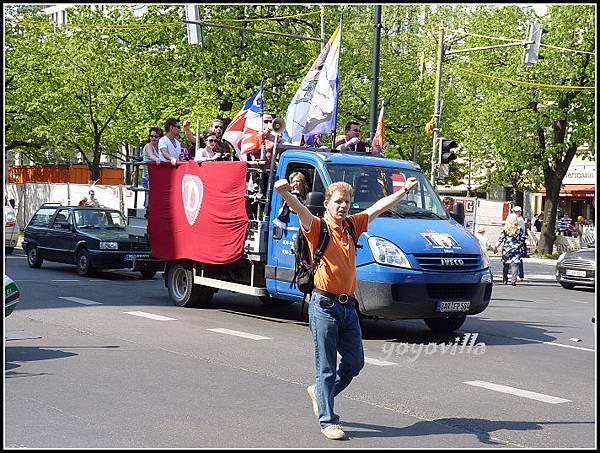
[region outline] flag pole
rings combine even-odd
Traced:
[[[260,84],[262,96],[261,94],[261,132],[264,137],[264,77]],[[264,139],[263,138],[263,143],[261,149],[260,161],[264,161],[266,158],[266,147]]]
[[[335,148],[335,141],[337,125],[337,117],[339,101],[339,86],[338,89],[336,98],[335,115],[335,120],[333,125],[332,138],[332,144],[331,149],[334,150]],[[342,52],[342,15],[340,15],[340,20],[339,24],[340,32],[339,30],[340,36],[340,42],[338,62],[337,72],[337,76],[336,80],[339,81],[339,75],[340,71],[339,71]]]

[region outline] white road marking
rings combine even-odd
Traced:
[[[267,337],[253,334],[244,332],[236,331],[228,329],[222,328],[218,328],[214,329],[206,329],[209,331],[230,335],[237,336],[249,339],[256,340],[261,340],[272,339],[271,337]]]
[[[517,396],[540,401],[552,404],[556,404],[568,402],[572,402],[570,400],[534,392],[488,382],[484,381],[465,381],[464,384],[470,385],[504,393],[512,394]]]
[[[155,320],[163,321],[167,321],[176,320],[175,318],[172,318],[155,314],[137,311],[133,311],[129,312],[125,312],[123,313],[128,314],[136,316],[143,317]]]
[[[81,280],[75,279],[59,279],[55,280],[50,280],[53,282],[78,282]]]
[[[85,299],[74,297],[58,297],[61,299],[74,302],[85,305],[102,305],[101,303]]]
[[[364,359],[366,363],[367,363],[378,366],[389,366],[398,365],[398,363],[390,362],[376,359],[367,357],[364,358]]]
[[[5,255],[5,258],[10,259],[25,259],[28,257],[24,256],[20,256],[16,255],[12,256],[11,255],[7,255],[6,257]]]
[[[536,343],[540,343],[555,346],[580,350],[593,352],[596,350],[587,348],[582,347],[578,347],[570,345],[566,345],[558,343],[552,342],[546,342],[538,340],[531,339],[518,337],[511,337],[513,338],[511,339],[528,341]]]

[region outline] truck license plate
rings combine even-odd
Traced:
[[[571,276],[581,277],[585,277],[586,275],[586,271],[582,271],[578,270],[567,269],[566,271],[566,275]]]
[[[442,312],[467,312],[470,308],[470,301],[463,301],[459,302],[449,301],[441,301],[437,303],[437,311]]]

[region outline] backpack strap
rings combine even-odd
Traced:
[[[348,225],[348,231],[354,243],[356,249],[362,248],[362,245],[358,245],[358,239],[356,236],[356,230],[353,222],[350,217],[346,218]]]
[[[319,241],[313,257],[313,265],[319,262],[322,257],[327,246],[330,238],[329,229],[326,222],[323,218],[319,218],[320,226],[320,232]]]

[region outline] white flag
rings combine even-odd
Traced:
[[[338,27],[309,70],[289,106],[286,115],[286,130],[283,135],[284,139],[294,144],[300,144],[303,134],[305,139],[309,136],[329,133],[333,131],[337,122],[337,100],[339,89],[339,76],[338,72],[341,40],[341,26]]]

